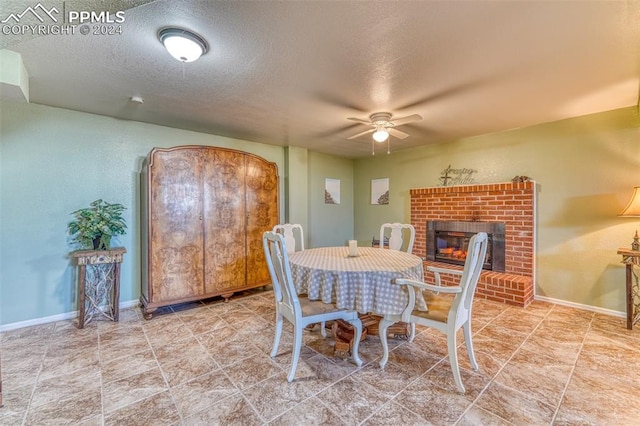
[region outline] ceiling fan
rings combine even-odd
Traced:
[[[387,153],[389,153],[389,135],[393,136],[399,139],[404,139],[410,135],[395,128],[395,127],[412,122],[422,120],[421,116],[417,114],[407,116],[393,119],[391,114],[387,112],[380,112],[378,113],[371,114],[368,121],[359,118],[349,117],[348,119],[359,123],[371,126],[372,128],[349,137],[346,139],[354,139],[369,133],[373,133],[372,146],[372,155],[375,155],[373,141],[379,142],[383,142],[386,140],[388,143],[388,148]]]

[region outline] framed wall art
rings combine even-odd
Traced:
[[[389,178],[382,178],[378,179],[371,179],[371,204],[382,205],[389,204]]]
[[[325,204],[340,204],[340,179],[326,178],[325,181]]]

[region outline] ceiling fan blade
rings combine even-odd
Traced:
[[[396,110],[401,110],[429,104],[440,101],[442,100],[476,88],[482,85],[485,85],[490,82],[488,78],[482,78],[474,81],[465,82],[458,85],[445,88],[437,92],[429,94],[421,98],[407,104],[398,107]]]
[[[372,133],[376,130],[374,129],[369,129],[369,130],[356,134],[347,138],[348,139],[354,139],[369,133]]]
[[[353,130],[354,132],[356,128],[359,128],[360,124],[356,123],[350,123],[340,127],[334,128],[315,134],[320,137],[328,137],[335,136],[341,134],[349,133]]]
[[[418,114],[415,114],[395,119],[392,119],[391,122],[396,126],[408,123],[410,122],[422,120],[422,116]]]
[[[360,123],[370,125],[372,125],[371,121],[367,120],[360,119],[360,118],[349,117],[346,119],[351,120]]]
[[[387,130],[389,134],[399,139],[404,139],[408,137],[410,135],[406,133],[401,131],[394,128],[388,128]]]
[[[362,113],[366,113],[368,110],[361,105],[353,102],[349,102],[341,97],[341,96],[334,93],[326,93],[318,92],[315,97],[320,101],[327,104],[344,108]]]

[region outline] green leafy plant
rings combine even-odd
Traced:
[[[122,212],[126,209],[122,204],[112,204],[99,199],[90,204],[89,208],[80,209],[72,213],[76,219],[68,223],[68,231],[72,238],[71,243],[77,244],[83,249],[90,249],[109,250],[112,237],[116,235],[124,235],[127,227],[125,221],[122,216]]]

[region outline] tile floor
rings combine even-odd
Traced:
[[[466,394],[456,394],[442,335],[423,327],[413,343],[394,339],[389,363],[383,372],[376,364],[382,353],[378,337],[368,337],[361,345],[362,368],[332,356],[332,338],[322,339],[318,330],[305,331],[305,345],[294,383],[285,382],[291,356],[291,333],[285,333],[278,358],[269,358],[273,328],[272,292],[250,292],[227,303],[218,300],[163,308],[149,321],[142,319],[139,309],[123,310],[120,322],[94,321],[81,331],[72,320],[11,331],[0,334],[0,350],[5,407],[0,408],[0,425],[78,424],[83,425],[304,425],[311,424],[334,425],[534,425],[557,424],[630,425],[640,423],[640,329],[626,331],[624,319],[538,302],[524,310],[478,299],[474,304],[474,341],[480,372],[471,372],[464,347],[460,348]]]

